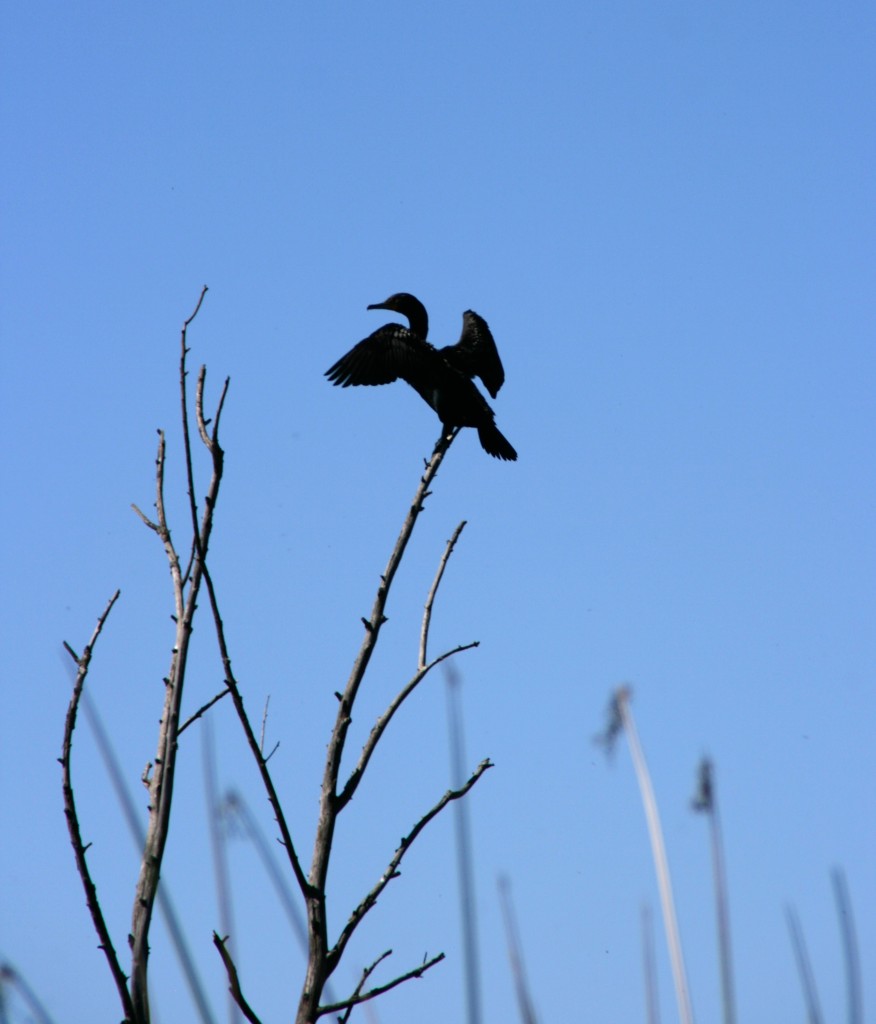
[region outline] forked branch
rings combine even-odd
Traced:
[[[387,983],[361,993],[361,987],[368,976],[379,963],[393,952],[389,950],[383,954],[365,971],[359,985],[353,995],[344,1001],[319,1007],[319,1015],[337,1012],[345,1008],[348,1012],[340,1019],[345,1022],[349,1017],[350,1010],[356,1005],[363,1003],[391,990],[404,982],[415,978],[419,978],[428,970],[445,959],[445,954],[441,953],[425,960],[421,965],[399,976]]]

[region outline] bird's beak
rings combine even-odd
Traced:
[[[388,308],[384,301],[383,303],[371,304],[366,307],[368,310],[383,309],[388,309]]]

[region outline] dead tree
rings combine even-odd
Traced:
[[[337,820],[357,790],[380,739],[396,712],[435,666],[457,653],[477,646],[477,642],[460,645],[428,660],[428,638],[434,600],[448,559],[465,524],[461,522],[447,545],[425,603],[416,669],[374,724],[354,767],[344,776],[342,764],[353,708],[386,617],[384,612],[392,583],[431,486],[456,433],[441,437],[427,463],[380,581],[369,618],[363,618],[364,636],[344,690],[335,694],[339,705],[324,765],[316,833],[309,869],[304,867],[295,844],[264,752],[245,708],[240,684],[233,671],[217,594],[208,566],[209,547],[223,471],[223,451],[219,443],[219,424],[229,385],[226,378],[212,419],[204,413],[205,366],[198,373],[194,405],[194,426],[210,460],[211,479],[201,508],[196,497],[192,428],[187,383],[187,331],[205,299],[205,287],[193,312],[182,327],[179,372],[182,432],[187,478],[191,536],[182,552],[173,540],[165,508],[165,436],[159,430],[154,520],[134,506],[136,513],[162,543],[172,579],[175,633],[170,666],[164,681],[164,699],[155,759],[143,776],[150,799],[129,937],[131,974],[126,974],[114,945],[88,865],[71,772],[72,737],[94,648],[119,593],[114,593],[81,655],[65,644],[78,669],[65,722],[62,756],[64,806],[74,855],[91,917],[128,1023],[150,1024],[148,979],[149,934],[171,822],[180,733],[224,697],[232,702],[268,798],[289,868],[305,906],[308,931],[307,965],[295,1017],[297,1024],[311,1024],[329,1012],[347,1019],[353,1007],[424,973],[445,958],[442,952],[383,983],[365,987],[389,951],[378,954],[347,998],[323,1004],[324,986],[340,963],[351,937],[391,880],[398,877],[401,860],[427,825],[451,802],[464,796],[491,765],[484,759],[460,788],[448,790],[418,819],[390,857],[385,870],[350,913],[338,936],[329,937],[326,909],[328,876]],[[181,715],[191,633],[198,600],[206,590],[224,675],[224,688],[186,720]],[[258,1015],[243,993],[240,978],[224,937],[214,932],[213,941],[224,964],[232,996],[249,1022],[259,1022]]]

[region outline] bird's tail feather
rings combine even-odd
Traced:
[[[516,450],[492,422],[478,426],[478,434],[481,445],[486,452],[496,458],[508,461],[516,461],[518,456]]]

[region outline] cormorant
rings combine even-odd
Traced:
[[[325,374],[333,384],[342,386],[387,384],[401,378],[411,385],[439,416],[445,436],[456,427],[475,427],[484,451],[497,458],[512,461],[517,460],[517,452],[496,427],[492,410],[471,379],[479,376],[494,399],[504,382],[504,370],[486,320],[470,310],[464,312],[462,333],[457,344],[437,349],[427,341],[428,315],[422,303],[410,293],[396,293],[381,303],[369,305],[368,309],[386,309],[407,317],[410,327],[395,323],[386,324],[359,343],[331,367]]]

